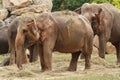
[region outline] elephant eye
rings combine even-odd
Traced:
[[[93,16],[91,21],[94,22],[96,20],[95,16],[94,18]]]
[[[26,34],[28,31],[29,30],[23,29],[23,33]]]

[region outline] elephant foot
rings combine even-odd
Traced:
[[[22,65],[17,65],[17,66],[19,70],[23,70],[23,69]]]
[[[120,67],[120,61],[117,61],[117,65],[119,65]]]
[[[49,68],[44,66],[44,68],[42,65],[41,70],[41,72],[52,71],[52,68]]]
[[[0,63],[1,68],[3,66],[5,66],[9,65],[10,61],[10,58],[7,58],[3,60],[2,63]]]
[[[22,60],[22,64],[24,64],[29,63],[29,59],[27,58],[26,58]]]
[[[100,58],[105,59],[105,55],[99,55]]]
[[[85,66],[85,70],[90,69],[90,66]]]
[[[52,69],[41,69],[41,72],[48,72],[52,71]]]
[[[74,67],[75,68],[71,67],[70,67],[69,66],[68,71],[76,71],[76,68]]]

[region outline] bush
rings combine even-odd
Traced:
[[[72,10],[76,9],[76,8],[81,6],[82,4],[87,3],[94,3],[92,2],[97,3],[104,3],[108,2],[112,4],[118,8],[120,8],[120,0],[53,0],[53,10],[52,11],[66,10],[67,9]]]

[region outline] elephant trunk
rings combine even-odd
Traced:
[[[16,63],[19,69],[22,69],[22,56],[25,55],[24,42],[25,38],[22,32],[19,32],[16,37],[15,43],[16,55]]]

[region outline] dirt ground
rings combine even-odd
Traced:
[[[115,60],[114,58],[115,58],[113,54],[107,55],[110,57],[106,58],[109,60],[104,60],[96,56],[93,56],[91,60],[91,69],[89,70],[84,70],[84,60],[79,59],[77,69],[77,71],[73,72],[71,72],[67,71],[67,68],[69,64],[70,60],[70,55],[64,54],[54,54],[53,57],[53,70],[49,72],[41,72],[40,70],[40,66],[39,61],[37,61],[33,63],[24,64],[23,66],[24,68],[23,70],[19,70],[16,65],[13,65],[4,67],[0,67],[0,80],[73,80],[72,76],[73,77],[78,77],[80,78],[76,80],[90,80],[88,79],[83,79],[84,77],[91,76],[102,75],[100,76],[104,75],[115,76],[116,78],[116,74],[118,78],[116,79],[120,80],[120,66],[116,65]],[[115,80],[114,78],[110,80]],[[67,79],[66,79],[64,78],[69,78]],[[115,61],[111,61],[112,60],[113,60]],[[89,79],[92,80],[94,79]],[[111,58],[112,56],[113,58]],[[70,78],[72,79],[68,79]],[[101,80],[103,80],[102,78]]]

